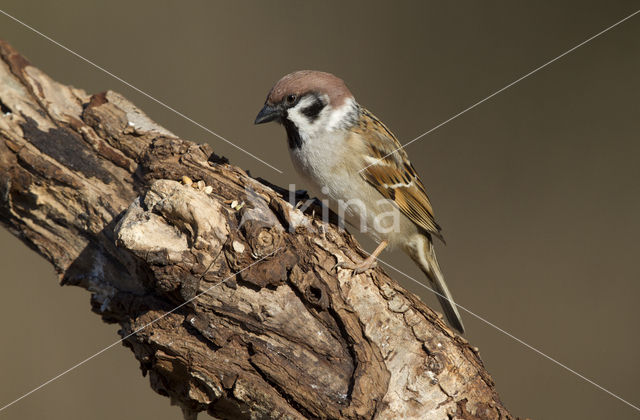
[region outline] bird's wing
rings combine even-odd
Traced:
[[[360,171],[360,175],[386,198],[392,200],[405,215],[417,225],[432,234],[442,239],[440,226],[436,223],[432,207],[423,184],[418,176],[405,151],[397,139],[385,125],[366,109],[362,108],[358,125],[352,129],[354,135],[360,136],[364,142],[366,148],[365,169]]]

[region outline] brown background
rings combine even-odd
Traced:
[[[161,124],[185,138],[212,144],[215,150],[253,173],[285,186],[296,181],[281,127],[251,124],[270,87],[284,73],[304,68],[327,70],[344,78],[359,101],[383,119],[404,143],[638,9],[638,1],[501,2],[324,3],[320,6],[295,2],[216,3],[206,2],[108,2],[3,0],[1,8],[285,171],[279,174],[0,14],[0,35],[55,79],[95,92],[111,88],[125,94]],[[638,321],[640,208],[639,124],[640,14],[616,28],[406,148],[428,189],[449,245],[439,248],[440,261],[457,302],[633,403],[639,405]],[[1,228],[0,363],[0,406],[10,401],[116,340],[116,327],[103,324],[89,309],[89,295],[79,288],[59,288],[51,266]],[[632,419],[640,413],[463,311],[469,339],[479,350],[506,404],[514,414],[539,419]],[[10,419],[178,419],[180,411],[152,392],[129,351],[119,345],[1,413]],[[420,271],[400,252],[387,252],[381,257],[423,282]],[[406,287],[434,302],[428,292],[388,269]]]

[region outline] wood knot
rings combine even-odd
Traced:
[[[252,251],[253,256],[257,258],[261,258],[272,253],[283,246],[283,231],[280,225],[272,226],[267,225],[258,221],[247,221],[244,226],[247,241]]]

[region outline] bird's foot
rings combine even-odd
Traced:
[[[362,263],[358,264],[354,264],[350,263],[342,262],[337,263],[332,269],[337,271],[337,268],[340,268],[353,270],[353,274],[360,274],[365,272],[376,267],[377,263],[376,261],[378,256],[384,249],[388,244],[388,240],[383,240],[377,247]]]
[[[355,264],[347,262],[340,262],[334,265],[332,269],[337,271],[338,268],[344,269],[353,270],[353,274],[357,275],[365,272],[378,266],[375,258],[366,258],[363,262],[359,264]]]

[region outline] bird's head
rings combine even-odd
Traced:
[[[341,128],[348,124],[353,117],[353,111],[356,105],[355,100],[343,80],[329,73],[317,71],[304,70],[291,73],[280,79],[270,91],[263,107],[255,119],[255,124],[277,121],[285,126],[289,140],[289,146],[293,148],[301,146],[303,142],[321,133]]]

